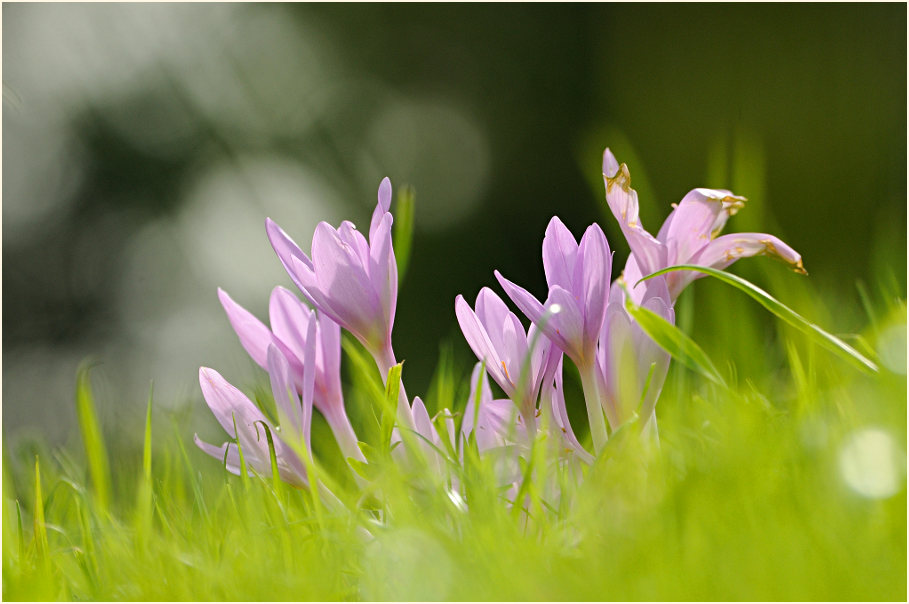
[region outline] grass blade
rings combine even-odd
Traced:
[[[35,456],[35,486],[34,533],[34,537],[37,555],[40,559],[44,559],[48,551],[48,542],[44,512],[44,504],[41,481],[39,458]]]
[[[108,510],[110,498],[110,473],[109,460],[103,436],[98,419],[90,382],[88,365],[82,364],[77,373],[76,401],[78,418],[89,466],[89,471],[92,482],[94,493],[99,508],[103,513]]]
[[[642,329],[646,333],[661,347],[673,357],[690,369],[718,385],[726,387],[726,383],[706,353],[688,336],[678,328],[647,308],[635,305],[631,300],[631,296],[626,293],[625,300],[626,309]]]
[[[877,373],[879,370],[876,364],[850,345],[806,319],[759,287],[736,275],[723,271],[708,267],[686,264],[681,264],[660,270],[642,278],[641,281],[673,271],[686,270],[701,272],[716,278],[723,282],[736,288],[748,295],[776,316],[810,337],[829,350],[867,372]]]

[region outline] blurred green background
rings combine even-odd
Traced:
[[[3,4],[3,436],[38,432],[53,440],[64,440],[74,424],[73,397],[76,367],[89,354],[99,363],[94,373],[107,422],[141,412],[152,379],[159,404],[193,403],[206,414],[196,380],[199,365],[212,366],[242,386],[257,376],[223,316],[215,291],[218,285],[263,319],[272,286],[291,285],[265,238],[263,219],[270,215],[307,250],[317,221],[368,223],[381,177],[417,188],[416,232],[410,268],[400,290],[394,341],[410,392],[424,393],[445,341],[466,368],[471,354],[459,336],[452,306],[458,292],[472,301],[480,287],[494,284],[493,268],[542,295],[540,245],[548,218],[557,213],[578,236],[589,222],[600,221],[616,251],[616,275],[628,250],[603,201],[600,155],[607,144],[627,163],[641,198],[643,223],[654,234],[674,203],[695,186],[731,188],[751,201],[727,229],[772,231],[802,253],[812,286],[843,312],[823,325],[835,332],[860,331],[865,324],[856,284],[888,280],[906,297],[906,5],[681,5],[159,4]],[[770,266],[780,282],[806,287],[780,265]],[[710,339],[710,318],[694,321],[698,337]]]

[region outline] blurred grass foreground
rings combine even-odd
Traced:
[[[192,7],[4,6],[4,151],[4,200],[4,380],[2,594],[4,600],[907,600],[905,174],[905,67],[904,7],[664,7],[655,20],[650,6],[478,7],[469,15],[456,6],[326,5]],[[397,463],[389,446],[389,406],[396,398],[358,341],[345,335],[341,364],[345,405],[369,463],[346,460],[322,414],[312,416],[313,472],[331,486],[332,498],[279,481],[277,464],[237,476],[193,445],[193,432],[210,442],[223,441],[197,390],[180,390],[201,359],[229,367],[242,350],[216,305],[215,284],[260,304],[282,274],[261,230],[268,214],[296,233],[352,215],[360,227],[379,172],[416,185],[413,239],[394,240],[399,261],[410,255],[394,341],[404,359],[401,380],[442,425],[446,408],[460,424],[471,400],[467,345],[452,332],[454,293],[470,298],[497,267],[540,292],[539,226],[556,212],[573,228],[599,218],[618,259],[628,253],[591,160],[607,141],[633,164],[645,222],[652,227],[670,211],[666,196],[680,185],[728,187],[751,200],[729,229],[779,232],[805,255],[808,278],[762,258],[734,270],[874,363],[869,371],[717,278],[699,279],[674,305],[676,332],[697,341],[698,362],[679,344],[656,407],[660,444],[639,437],[631,425],[614,429],[592,464],[568,469],[547,462],[542,434],[519,469],[521,504],[499,484],[496,460],[467,452],[449,468]],[[583,446],[592,451],[580,374],[565,363],[566,411]],[[244,358],[238,387],[268,414],[276,409],[267,378]],[[142,414],[128,412],[136,383],[155,379]],[[89,361],[71,370],[95,346],[114,382]],[[545,72],[555,95],[539,93],[535,69]],[[713,34],[693,37],[682,24],[694,21]],[[602,36],[602,23],[620,23],[622,35]],[[63,375],[72,400],[55,395]],[[730,93],[703,84],[708,73]],[[556,208],[551,199],[585,200]],[[78,429],[64,441],[70,415]],[[617,64],[627,78],[614,84]]]

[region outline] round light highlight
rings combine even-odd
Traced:
[[[850,489],[862,496],[871,499],[881,499],[889,497],[900,491],[905,477],[905,458],[891,436],[883,430],[874,428],[867,428],[858,431],[849,436],[839,452],[839,468],[843,479]]]

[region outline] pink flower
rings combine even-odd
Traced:
[[[801,257],[796,251],[776,237],[762,233],[740,233],[718,236],[728,218],[744,206],[745,198],[733,194],[729,191],[700,188],[690,191],[679,203],[663,224],[656,238],[645,230],[640,222],[637,194],[631,187],[627,165],[618,163],[609,148],[604,151],[603,170],[608,205],[618,221],[627,240],[641,272],[645,275],[673,265],[686,263],[724,269],[740,258],[762,255],[774,256],[789,264],[797,272],[804,273]],[[673,302],[689,283],[703,275],[689,271],[680,271],[666,275],[668,289]]]
[[[204,398],[218,421],[235,442],[227,442],[218,447],[205,442],[195,435],[194,440],[200,449],[219,460],[225,460],[227,469],[236,474],[240,473],[240,457],[236,442],[241,448],[248,467],[263,475],[271,474],[271,459],[265,429],[271,432],[279,474],[283,481],[299,486],[307,486],[309,481],[301,455],[309,451],[312,404],[312,370],[303,381],[311,386],[303,392],[302,401],[298,396],[290,377],[289,365],[275,345],[270,345],[266,353],[272,389],[278,411],[281,430],[277,430],[249,398],[225,380],[216,370],[200,367],[199,378]]]
[[[373,214],[368,242],[350,221],[346,221],[337,229],[322,221],[317,226],[312,240],[311,257],[306,255],[280,227],[270,219],[266,219],[266,230],[275,251],[288,273],[307,299],[320,311],[353,334],[376,358],[384,372],[395,363],[391,347],[391,333],[394,320],[397,292],[397,270],[391,237],[392,215],[388,212],[391,201],[391,183],[386,177],[381,183],[378,192],[378,204]]]
[[[264,369],[269,370],[268,353],[270,347],[275,347],[286,361],[289,374],[288,378],[299,394],[304,391],[304,368],[310,365],[313,369],[314,404],[327,420],[344,455],[362,460],[363,456],[357,444],[357,438],[346,414],[340,380],[340,330],[337,324],[307,307],[291,291],[277,286],[272,292],[269,305],[270,329],[248,311],[233,301],[227,293],[218,289],[219,298],[231,324],[240,339],[241,344],[253,360]]]

